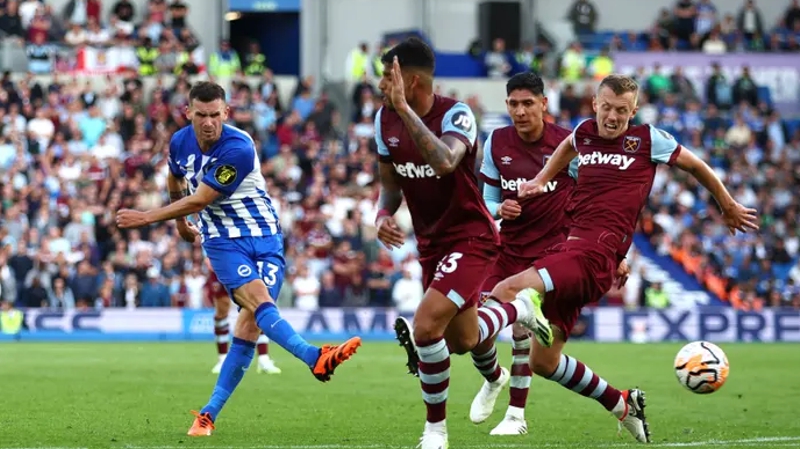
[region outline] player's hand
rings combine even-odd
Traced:
[[[731,235],[735,235],[737,230],[745,234],[749,230],[759,230],[757,210],[752,208],[747,208],[736,202],[732,204],[734,205],[723,211],[723,219],[726,225],[730,229]]]
[[[382,216],[376,222],[376,226],[378,230],[378,239],[390,250],[394,247],[398,248],[402,247],[405,242],[405,236],[396,223],[392,216]]]
[[[521,207],[517,201],[508,199],[507,198],[500,206],[498,210],[498,215],[504,220],[512,220],[516,218],[520,215],[522,211]]]
[[[518,191],[518,197],[523,198],[533,197],[544,193],[545,185],[535,179],[521,184]]]
[[[194,243],[196,239],[200,234],[199,229],[193,224],[184,218],[176,220],[176,227],[179,234],[181,238],[185,241],[190,243]]]
[[[616,272],[616,283],[619,289],[620,288],[624,287],[627,281],[630,274],[630,268],[627,263],[626,260],[622,260],[620,263]]]
[[[149,225],[150,223],[145,212],[129,209],[121,209],[117,212],[116,219],[116,223],[118,227],[122,229],[137,228]]]
[[[396,55],[393,60],[391,71],[391,78],[389,98],[393,107],[397,110],[402,108],[408,104],[405,95],[405,87],[398,59]]]

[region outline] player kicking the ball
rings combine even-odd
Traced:
[[[233,341],[208,404],[198,413],[188,434],[192,436],[209,436],[214,428],[214,421],[242,378],[254,356],[256,341],[262,331],[273,341],[304,362],[319,381],[328,381],[338,366],[352,356],[362,341],[357,336],[338,346],[315,347],[304,340],[280,314],[274,302],[281,287],[285,265],[283,254],[283,238],[280,231],[278,218],[267,192],[254,142],[246,132],[224,124],[229,114],[224,89],[215,83],[200,82],[190,90],[187,115],[192,124],[175,133],[170,142],[168,184],[172,201],[170,205],[145,212],[126,209],[118,211],[117,223],[120,228],[136,228],[176,218],[178,232],[185,241],[193,242],[201,233],[203,247],[216,275],[231,297],[241,308],[235,327]],[[201,226],[199,230],[189,223],[186,216],[199,213]]]
[[[722,211],[722,218],[732,233],[758,229],[756,212],[737,203],[708,165],[677,143],[671,135],[651,125],[628,125],[637,110],[638,84],[628,76],[610,75],[601,82],[593,103],[597,118],[583,121],[559,146],[542,171],[531,181],[523,184],[519,192],[521,199],[546,194],[549,183],[577,157],[579,164],[579,177],[571,201],[569,237],[558,251],[538,259],[532,267],[499,283],[491,294],[502,301],[518,297],[543,298],[543,311],[553,326],[554,342],[550,348],[535,342],[530,361],[532,371],[581,395],[595,399],[616,417],[638,442],[650,442],[650,433],[645,414],[645,394],[637,388],[621,391],[616,389],[580,361],[561,353],[583,305],[599,300],[612,285],[617,266],[628,251],[639,215],[647,200],[658,164],[674,165],[690,174],[714,196]]]
[[[381,184],[380,209],[376,223],[379,239],[389,247],[402,245],[405,239],[392,217],[405,197],[411,214],[423,271],[423,282],[426,292],[415,314],[413,332],[404,319],[395,323],[398,339],[410,355],[419,355],[418,366],[427,418],[420,445],[422,449],[441,449],[447,447],[446,404],[449,382],[450,352],[467,353],[511,323],[520,322],[535,330],[541,313],[527,297],[485,308],[479,317],[476,307],[487,267],[493,265],[498,251],[499,237],[492,218],[479,194],[475,172],[477,126],[471,110],[463,103],[433,94],[434,55],[431,49],[421,40],[411,38],[397,45],[382,57],[386,69],[379,85],[387,104],[377,114],[375,122]]]
[[[481,176],[484,182],[483,196],[489,210],[495,217],[502,219],[501,230],[502,251],[489,276],[483,284],[483,291],[488,293],[502,280],[528,268],[551,247],[566,241],[566,205],[575,185],[577,161],[558,173],[548,185],[545,194],[534,198],[520,199],[518,193],[519,186],[540,171],[560,143],[569,135],[570,131],[554,124],[547,123],[542,119],[548,104],[542,79],[534,73],[521,73],[510,78],[506,85],[507,95],[506,106],[514,125],[494,130],[487,139],[484,148]],[[472,351],[473,362],[486,380],[472,404],[469,418],[476,424],[484,422],[491,414],[500,392],[510,380],[510,401],[504,419],[491,431],[490,435],[516,435],[528,433],[524,412],[532,375],[528,360],[532,341],[526,328],[515,323],[513,332],[511,371],[499,366],[494,339],[487,340]],[[484,305],[493,305],[494,301],[489,300]]]
[[[214,272],[207,258],[206,263],[208,270],[208,277],[205,287],[207,298],[214,304],[214,326],[215,342],[219,360],[212,369],[212,374],[219,374],[228,352],[230,340],[229,316],[231,301],[227,293]],[[257,368],[257,373],[280,374],[281,372],[269,355],[269,340],[262,332],[256,343],[256,351],[258,355]]]

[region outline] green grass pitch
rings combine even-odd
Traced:
[[[421,435],[424,413],[418,381],[405,373],[402,349],[391,343],[366,342],[354,359],[341,367],[330,383],[320,384],[303,365],[273,344],[270,352],[284,372],[280,375],[258,375],[253,365],[217,422],[217,430],[211,438],[190,438],[184,435],[193,420],[188,411],[203,406],[216,379],[209,371],[216,359],[213,342],[201,343],[20,343],[0,345],[0,448],[123,448],[127,449],[234,448],[352,449],[413,448]],[[727,384],[717,393],[704,396],[690,393],[679,385],[671,368],[673,357],[682,344],[606,344],[570,343],[567,350],[618,388],[640,387],[646,390],[654,447],[773,448],[800,447],[800,359],[797,345],[721,344],[732,364]],[[530,435],[510,437],[489,437],[488,432],[502,418],[509,394],[502,392],[495,413],[486,423],[477,426],[468,421],[469,406],[482,381],[467,357],[454,355],[448,409],[450,448],[607,448],[637,446],[626,432],[618,438],[616,422],[600,405],[541,378],[533,378],[527,413]],[[498,348],[507,367],[510,359],[510,347],[506,342]]]

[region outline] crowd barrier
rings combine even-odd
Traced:
[[[603,342],[645,342],[703,340],[719,342],[800,342],[800,310],[775,309],[758,312],[745,312],[716,307],[686,309],[648,310],[626,310],[621,308],[602,307],[585,310],[573,334],[574,339]],[[124,310],[58,311],[39,309],[25,310],[25,330],[17,337],[0,333],[0,341],[10,341],[17,338],[26,341],[208,341],[213,339],[213,310],[151,309]],[[354,335],[373,341],[388,341],[394,338],[392,327],[394,321],[400,314],[396,309],[325,309],[316,312],[284,308],[281,315],[308,340],[336,341]],[[502,337],[508,339],[511,330],[506,329]],[[412,314],[402,314],[410,319]]]

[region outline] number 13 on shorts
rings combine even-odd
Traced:
[[[436,271],[436,277],[441,277],[445,274],[449,274],[455,272],[458,267],[458,260],[462,258],[463,254],[459,252],[453,252],[446,256],[438,263]]]
[[[258,271],[269,291],[271,297],[276,300],[281,288],[283,280],[283,267],[279,265],[270,262],[258,261],[257,266]]]

